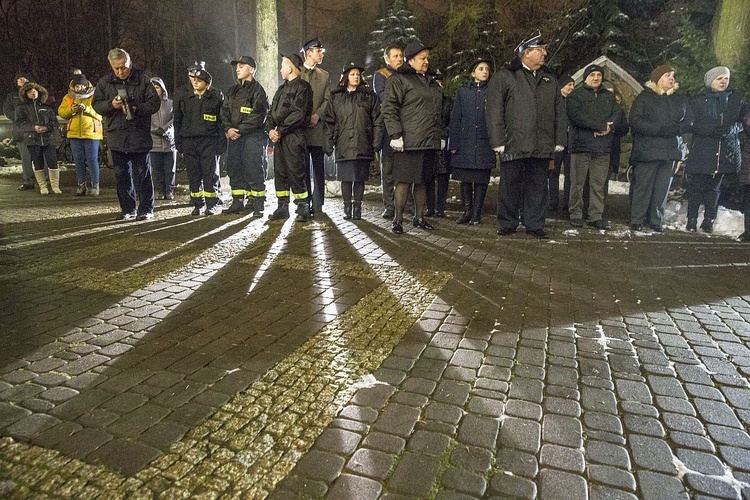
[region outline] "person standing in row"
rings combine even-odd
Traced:
[[[16,74],[14,80],[16,85],[13,91],[9,92],[6,96],[3,106],[3,112],[7,118],[12,122],[12,128],[11,135],[13,143],[16,147],[19,153],[22,165],[23,181],[17,190],[33,190],[35,176],[31,158],[28,148],[24,140],[23,133],[19,130],[15,120],[16,109],[20,104],[19,90],[27,83],[35,81],[30,74],[20,72]]]
[[[174,195],[177,151],[176,151],[174,133],[174,113],[173,100],[169,98],[168,92],[162,79],[154,76],[151,81],[161,100],[160,110],[151,117],[151,133],[153,144],[150,154],[154,187],[163,200],[174,200]]]
[[[721,184],[725,174],[733,174],[738,172],[741,166],[742,156],[740,147],[739,134],[743,131],[742,114],[745,108],[745,102],[739,93],[728,88],[730,81],[730,68],[720,66],[711,69],[704,75],[705,90],[691,101],[690,106],[694,119],[690,149],[690,154],[687,160],[686,171],[688,178],[687,199],[688,197],[687,222],[687,230],[693,232],[697,231],[697,222],[700,205],[704,205],[704,216],[700,227],[704,232],[711,233],[717,215]]]
[[[47,103],[48,93],[44,87],[35,83],[27,83],[19,89],[20,104],[16,109],[15,122],[23,136],[25,144],[29,150],[34,168],[34,173],[37,183],[40,187],[40,194],[45,195],[49,194],[44,167],[47,165],[51,191],[56,194],[62,194],[59,185],[59,169],[57,164],[56,149],[53,142],[52,131],[58,127],[57,115],[55,109]]]
[[[107,58],[113,73],[101,78],[97,84],[92,104],[96,112],[105,117],[107,145],[112,154],[121,213],[117,216],[117,220],[145,220],[153,218],[154,195],[149,154],[153,144],[150,131],[151,116],[159,110],[161,101],[149,78],[140,70],[132,68],[131,56],[122,49],[116,48],[109,51]],[[138,198],[138,205],[136,208],[136,194]]]
[[[568,147],[571,155],[571,190],[569,204],[570,224],[575,227],[583,227],[584,191],[588,180],[589,205],[588,210],[589,219],[588,224],[600,230],[610,229],[610,223],[603,219],[605,186],[608,181],[610,165],[610,156],[617,125],[621,123],[621,111],[616,102],[614,94],[603,88],[604,69],[600,66],[593,64],[585,68],[583,75],[584,83],[566,98],[567,115],[570,126]]]
[[[394,216],[394,191],[393,170],[394,152],[390,145],[390,140],[386,134],[383,134],[383,139],[382,148],[380,151],[380,162],[381,178],[382,196],[384,207],[382,217],[386,219],[392,219]],[[403,63],[403,52],[401,46],[392,43],[387,46],[384,51],[384,59],[386,67],[379,69],[373,76],[373,89],[378,98],[379,102],[382,103],[387,81]]]
[[[309,217],[309,195],[305,181],[305,171],[309,170],[305,137],[305,131],[310,121],[313,103],[313,92],[310,84],[300,78],[300,71],[303,66],[303,60],[296,54],[282,57],[280,72],[284,82],[276,91],[265,125],[269,138],[274,144],[274,182],[278,204],[277,209],[268,217],[272,220],[283,220],[289,218],[289,197],[291,193],[297,208],[297,221],[306,222]]]
[[[496,157],[490,146],[485,111],[489,78],[491,73],[490,61],[480,58],[470,66],[470,81],[458,89],[452,110],[449,126],[449,137],[448,146],[451,154],[452,178],[459,181],[464,212],[456,223],[476,225],[481,223],[481,212],[490,178],[491,170],[495,167]]]
[[[226,141],[220,115],[224,97],[220,90],[211,86],[212,78],[202,62],[188,69],[190,84],[176,91],[174,111],[175,141],[178,151],[182,152],[188,174],[190,197],[194,207],[191,215],[195,216],[220,214],[222,210],[220,197],[219,168],[218,158],[226,148]]]
[[[553,158],[553,169],[549,171],[548,177],[549,197],[548,211],[552,212],[557,212],[559,208],[567,215],[569,208],[569,201],[571,184],[570,179],[570,155],[566,142],[564,150],[555,152]],[[567,110],[567,98],[575,88],[575,82],[572,77],[566,76],[557,81],[564,104]],[[564,178],[563,188],[562,205],[560,202],[560,178],[561,172]]]
[[[233,200],[232,205],[224,212],[229,214],[242,212],[245,208],[252,209],[255,217],[263,216],[266,197],[265,182],[265,171],[263,163],[263,151],[267,138],[264,127],[269,105],[265,90],[254,77],[256,70],[256,61],[250,56],[242,56],[231,62],[234,67],[238,82],[230,88],[221,110],[221,118],[228,143],[227,152],[227,167]]]
[[[380,118],[380,108],[377,97],[367,86],[363,76],[364,67],[351,63],[343,68],[338,87],[331,92],[331,98],[326,115],[326,122],[329,140],[328,155],[335,146],[336,154],[337,176],[341,184],[342,195],[344,200],[344,219],[360,220],[362,216],[362,200],[366,181],[369,177],[369,167],[375,151],[382,142],[382,122]]]
[[[630,123],[633,140],[630,162],[633,166],[635,182],[632,188],[631,219],[631,230],[642,231],[644,222],[648,224],[653,231],[662,233],[664,212],[676,162],[684,159],[685,149],[682,134],[689,130],[693,121],[685,99],[675,93],[679,86],[675,79],[674,68],[665,64],[654,69],[644,89],[634,100],[630,114]]]
[[[405,62],[388,81],[381,110],[391,146],[394,150],[395,212],[391,230],[396,234],[403,233],[403,213],[411,187],[415,202],[415,215],[412,226],[430,230],[435,229],[424,217],[426,201],[426,183],[431,181],[434,174],[438,153],[444,145],[443,134],[443,95],[438,85],[428,74],[430,48],[423,45],[418,39],[409,43],[404,51]]]
[[[566,120],[564,103],[555,78],[544,65],[547,50],[541,34],[537,33],[519,44],[516,48],[517,55],[507,66],[497,71],[490,80],[486,115],[491,147],[501,156],[501,179],[498,197],[497,214],[499,226],[498,235],[505,236],[515,233],[522,213],[526,233],[539,239],[548,239],[549,235],[544,229],[548,195],[547,181],[549,161],[553,158],[555,152],[562,152],[566,143]]]
[[[305,178],[307,190],[312,196],[312,203],[310,207],[310,216],[322,212],[325,193],[324,147],[326,142],[326,135],[322,118],[325,113],[330,100],[331,83],[329,73],[319,67],[322,62],[325,51],[319,39],[315,38],[305,43],[301,51],[304,55],[304,63],[300,70],[300,78],[309,83],[313,91],[313,109],[305,135],[312,173],[312,181],[310,175],[310,168],[307,169]]]

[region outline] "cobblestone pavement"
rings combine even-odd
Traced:
[[[490,214],[479,227],[458,226],[450,219],[436,219],[434,233],[411,228],[402,236],[392,235],[375,199],[366,203],[362,222],[344,221],[339,200],[327,200],[324,215],[307,224],[269,222],[244,216],[190,217],[186,204],[158,201],[155,220],[140,222],[113,222],[118,205],[112,188],[97,198],[73,196],[73,172],[63,172],[65,195],[45,197],[15,190],[21,176],[0,173],[0,295],[4,310],[0,326],[0,498],[328,498],[335,499],[478,498],[609,499],[750,498],[750,246],[700,234],[631,234],[625,227],[623,200],[613,199],[614,231],[571,230],[564,220],[551,220],[552,241],[538,241],[523,234],[497,237]]]

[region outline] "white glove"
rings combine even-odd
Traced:
[[[497,153],[503,154],[505,150],[505,146],[501,146],[494,148],[494,150]]]
[[[563,152],[565,148],[565,146],[561,145],[556,145],[554,149],[554,152]]]
[[[442,139],[441,140],[441,148],[439,149],[444,150],[446,146],[446,140]]]
[[[390,145],[393,150],[397,152],[402,152],[404,149],[404,141],[402,136],[401,138],[395,139],[391,139],[390,141]]]

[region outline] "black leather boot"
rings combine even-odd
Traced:
[[[352,219],[355,220],[361,220],[362,216],[362,203],[360,202],[353,202],[353,206]]]
[[[713,228],[714,220],[712,219],[705,219],[705,217],[700,226],[700,227],[703,231],[707,233],[711,233],[713,232]]]
[[[344,202],[344,220],[348,220],[352,219],[352,202]]]
[[[473,209],[474,205],[473,200],[473,188],[471,183],[465,182],[461,182],[460,185],[462,201],[464,206],[464,212],[461,217],[457,220],[457,224],[466,224],[470,222],[472,218]]]
[[[474,189],[473,208],[470,222],[468,223],[471,225],[477,225],[481,223],[481,214],[485,197],[487,190],[487,185],[483,184],[474,184]]]
[[[239,213],[243,211],[245,207],[243,197],[238,196],[233,198],[233,201],[229,208],[225,209],[222,213],[230,214]]]
[[[277,208],[269,217],[270,220],[284,220],[290,218],[289,207],[289,199],[279,199]]]
[[[253,197],[253,217],[262,217],[264,212],[265,198],[263,197]]]
[[[687,231],[692,232],[696,232],[697,230],[697,219],[691,218],[687,221],[686,229]]]
[[[299,222],[308,222],[310,215],[310,206],[308,200],[301,200],[297,202],[296,214],[297,215],[295,220]]]

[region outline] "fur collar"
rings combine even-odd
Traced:
[[[673,94],[675,91],[679,89],[679,83],[675,81],[673,88],[666,92],[659,88],[657,84],[649,80],[643,85],[648,88],[658,95],[665,95],[663,94],[669,95]]]

